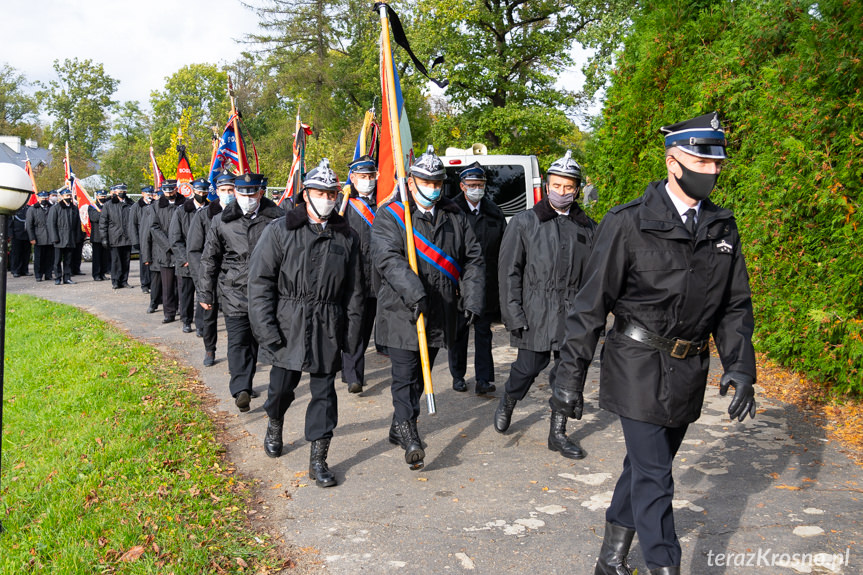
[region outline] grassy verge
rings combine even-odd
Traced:
[[[253,532],[245,517],[249,487],[222,458],[223,449],[215,439],[216,430],[204,412],[187,373],[152,349],[127,338],[117,330],[76,309],[25,296],[10,296],[7,307],[7,334],[3,418],[2,481],[0,495],[0,518],[6,531],[0,537],[0,573],[233,573],[276,570],[285,565],[264,535]]]

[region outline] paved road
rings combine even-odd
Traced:
[[[589,457],[577,462],[564,459],[546,449],[549,414],[547,376],[542,374],[526,399],[517,406],[510,431],[504,436],[493,431],[491,421],[501,390],[486,398],[469,393],[452,392],[443,353],[434,370],[438,415],[421,415],[418,428],[428,445],[425,470],[412,473],[405,464],[401,450],[388,444],[387,433],[392,411],[388,360],[372,351],[367,355],[368,385],[361,395],[348,394],[345,386],[339,386],[340,418],[328,460],[340,484],[324,491],[306,477],[309,447],[303,438],[303,421],[309,390],[302,383],[285,423],[286,454],[276,461],[266,457],[261,446],[267,419],[261,408],[264,397],[254,400],[250,413],[238,414],[229,395],[224,330],[221,334],[216,366],[202,368],[203,346],[193,334],[182,334],[180,322],[162,326],[160,313],[144,314],[149,299],[136,288],[113,292],[109,282],[94,283],[86,275],[74,287],[9,277],[9,293],[27,293],[80,307],[127,330],[132,336],[170,351],[199,371],[202,379],[227,415],[228,456],[241,472],[262,481],[255,520],[297,547],[318,549],[317,564],[306,569],[326,573],[591,573],[601,541],[605,510],[622,463],[624,445],[617,418],[597,408],[597,360],[588,378],[584,420],[568,424],[572,437],[579,438]],[[863,482],[859,468],[821,430],[807,423],[793,406],[760,398],[758,418],[733,425],[724,414],[729,398],[719,398],[716,387],[709,388],[703,415],[690,429],[675,463],[677,531],[683,547],[683,574],[863,573],[861,510]],[[501,327],[495,333],[496,381],[501,389],[514,353]],[[263,366],[254,387],[266,393],[267,371]],[[630,562],[646,573],[637,543]],[[138,284],[135,268],[131,283]]]

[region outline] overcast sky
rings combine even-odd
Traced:
[[[121,101],[137,100],[148,108],[150,92],[162,88],[165,79],[185,65],[205,62],[219,64],[234,61],[241,49],[235,41],[257,30],[258,17],[238,0],[150,0],[142,1],[114,0],[23,0],[3,10],[3,48],[0,59],[24,73],[30,82],[56,80],[52,62],[69,58],[88,59],[104,64],[105,72],[120,82],[113,99]]]
[[[196,63],[224,64],[234,61],[243,47],[236,41],[258,30],[258,16],[238,0],[150,0],[142,1],[116,0],[25,0],[4,11],[3,21],[4,33],[0,63],[7,63],[25,74],[30,82],[40,81],[46,84],[56,78],[52,62],[68,58],[89,59],[104,65],[106,74],[120,81],[114,100],[121,101],[137,100],[147,110],[151,91],[162,89],[165,79],[186,65]],[[561,77],[557,85],[573,90],[580,89],[583,79],[580,69],[589,54],[577,47],[573,52],[578,63]],[[596,105],[590,112],[598,112]]]

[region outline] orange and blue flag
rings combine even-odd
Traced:
[[[385,52],[381,50],[381,71],[382,99],[383,105],[382,110],[381,135],[378,153],[377,205],[381,206],[393,200],[397,191],[396,180],[395,147],[393,141],[394,134],[391,129],[390,122],[386,120],[389,116],[389,77],[393,78],[394,84],[403,157],[399,159],[403,164],[405,173],[408,173],[412,158],[412,137],[406,111],[404,105],[398,72],[395,68],[391,53],[389,58],[385,58]]]

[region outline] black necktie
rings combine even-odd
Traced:
[[[688,209],[684,214],[686,217],[685,226],[691,237],[695,237],[695,233],[696,223],[695,218],[696,214],[696,210],[692,208]]]

